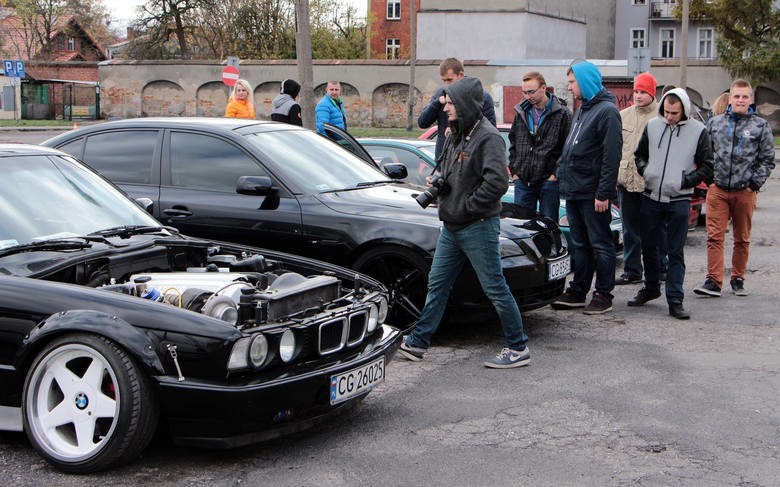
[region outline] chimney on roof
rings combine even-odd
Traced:
[[[133,40],[135,37],[135,32],[133,27],[128,26],[126,30],[127,30],[127,36],[126,34],[127,40]]]

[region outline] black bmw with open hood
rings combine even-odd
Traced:
[[[400,343],[400,331],[384,324],[388,309],[387,292],[380,282],[343,267],[279,252],[179,235],[177,229],[164,227],[111,183],[63,152],[45,148],[19,145],[0,145],[0,358],[0,430],[24,431],[39,453],[62,470],[82,473],[104,469],[133,459],[145,448],[159,423],[167,425],[175,442],[208,447],[233,447],[307,428],[353,406],[384,380],[386,366]]]

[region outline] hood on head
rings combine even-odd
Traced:
[[[691,113],[691,104],[690,99],[686,91],[682,88],[674,88],[663,95],[658,105],[658,112],[661,117],[664,117],[664,101],[669,94],[674,94],[681,100],[683,108],[684,116],[683,120],[689,120]]]
[[[602,88],[602,77],[597,67],[592,63],[585,61],[570,66],[580,89],[583,100],[587,101],[593,98]]]
[[[480,79],[473,77],[465,76],[444,88],[444,93],[450,97],[456,107],[458,118],[462,127],[470,128],[479,120],[483,117],[481,108],[483,104],[484,94]]]

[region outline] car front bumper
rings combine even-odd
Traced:
[[[371,351],[365,350],[348,359],[335,360],[312,367],[302,366],[287,374],[280,374],[271,380],[262,381],[250,377],[239,383],[221,383],[193,380],[178,381],[176,377],[167,376],[157,377],[162,410],[175,443],[185,445],[212,448],[233,448],[286,435],[312,427],[350,409],[366,396],[368,392],[334,405],[330,405],[330,384],[331,376],[355,369],[383,357],[387,366],[400,345],[402,336],[397,329],[385,326],[381,337],[376,340]]]

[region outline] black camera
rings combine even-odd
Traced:
[[[426,208],[436,199],[439,194],[445,194],[448,189],[448,186],[445,179],[440,176],[433,176],[430,182],[431,187],[428,188],[423,192],[415,196],[414,197],[416,201],[422,208]]]

